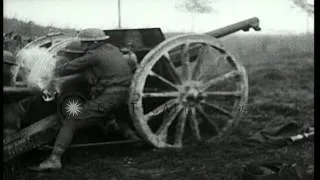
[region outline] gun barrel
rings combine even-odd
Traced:
[[[205,33],[207,35],[212,36],[216,38],[220,38],[236,32],[241,30],[245,31],[249,31],[251,28],[255,30],[255,31],[259,31],[261,30],[259,20],[257,17],[255,17],[235,23],[228,26],[224,27]],[[179,59],[180,55],[179,51],[172,51],[171,53],[170,51],[171,60],[173,61],[174,65],[179,66],[181,65],[181,61]],[[189,53],[191,57],[197,55],[198,49],[199,51],[199,46],[194,46],[189,49]],[[191,59],[191,61],[195,60],[196,59]]]
[[[220,38],[225,36],[236,32],[241,30],[245,31],[249,31],[250,28],[254,29],[255,31],[259,31],[261,30],[259,20],[257,17],[254,17],[249,19],[241,21],[237,23],[232,24],[228,26],[224,27],[205,33],[206,34],[212,36],[216,38]]]

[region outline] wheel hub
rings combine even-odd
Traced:
[[[182,85],[179,91],[180,93],[180,99],[181,103],[187,106],[194,106],[198,104],[199,103],[205,99],[204,94],[202,90],[201,89],[201,85],[200,83],[196,81],[197,82],[187,82]]]

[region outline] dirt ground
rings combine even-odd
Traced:
[[[76,179],[97,180],[162,179],[198,179],[233,180],[241,170],[242,165],[252,162],[277,161],[301,165],[305,170],[309,167],[314,165],[314,142],[305,140],[291,145],[278,148],[256,147],[247,147],[242,144],[245,138],[262,129],[266,123],[272,121],[295,120],[306,125],[313,125],[314,119],[314,68],[313,53],[284,53],[277,54],[259,54],[248,57],[243,56],[241,60],[247,69],[249,80],[249,101],[246,113],[238,128],[232,136],[222,143],[202,144],[190,144],[180,150],[161,150],[143,146],[123,145],[76,149],[70,149],[64,159],[64,168],[60,171],[48,173],[34,173],[28,171],[24,166],[40,162],[48,152],[33,152],[27,156],[32,158],[23,157],[10,165],[5,166],[7,173],[4,179],[17,180],[27,179],[42,180]]]

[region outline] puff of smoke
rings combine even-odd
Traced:
[[[56,66],[57,60],[52,53],[50,53],[47,49],[43,48],[35,47],[31,47],[33,48],[23,49],[18,53],[17,57],[17,61],[19,65],[27,70],[26,74],[25,74],[28,85],[32,87],[37,87],[41,89],[42,90],[50,88],[52,88],[52,81],[55,77],[54,76],[54,70]]]

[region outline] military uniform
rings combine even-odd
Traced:
[[[56,140],[54,148],[50,156],[37,167],[30,168],[33,170],[40,171],[50,169],[57,169],[62,167],[61,159],[65,150],[72,141],[74,134],[78,129],[98,121],[102,121],[108,115],[115,113],[117,119],[129,120],[129,113],[122,111],[128,107],[127,103],[128,95],[132,74],[130,67],[128,63],[118,48],[112,45],[101,42],[109,38],[109,36],[106,36],[102,30],[98,29],[86,29],[79,32],[78,37],[81,42],[79,47],[85,47],[86,49],[85,54],[66,63],[57,67],[56,72],[57,76],[62,76],[71,75],[77,73],[82,73],[90,85],[91,88],[89,101],[85,102],[77,116],[73,118],[66,118]]]
[[[128,93],[132,75],[128,62],[124,58],[118,48],[110,44],[97,43],[89,49],[84,56],[75,59],[58,67],[56,73],[60,76],[64,76],[82,72],[91,86],[91,98],[82,108],[80,113],[76,119],[67,120],[61,129],[56,141],[55,146],[65,149],[71,142],[74,134],[78,129],[98,121],[102,120],[112,113],[116,113],[117,119],[128,119],[129,115],[128,112],[124,113],[120,110],[126,110],[127,106]]]

